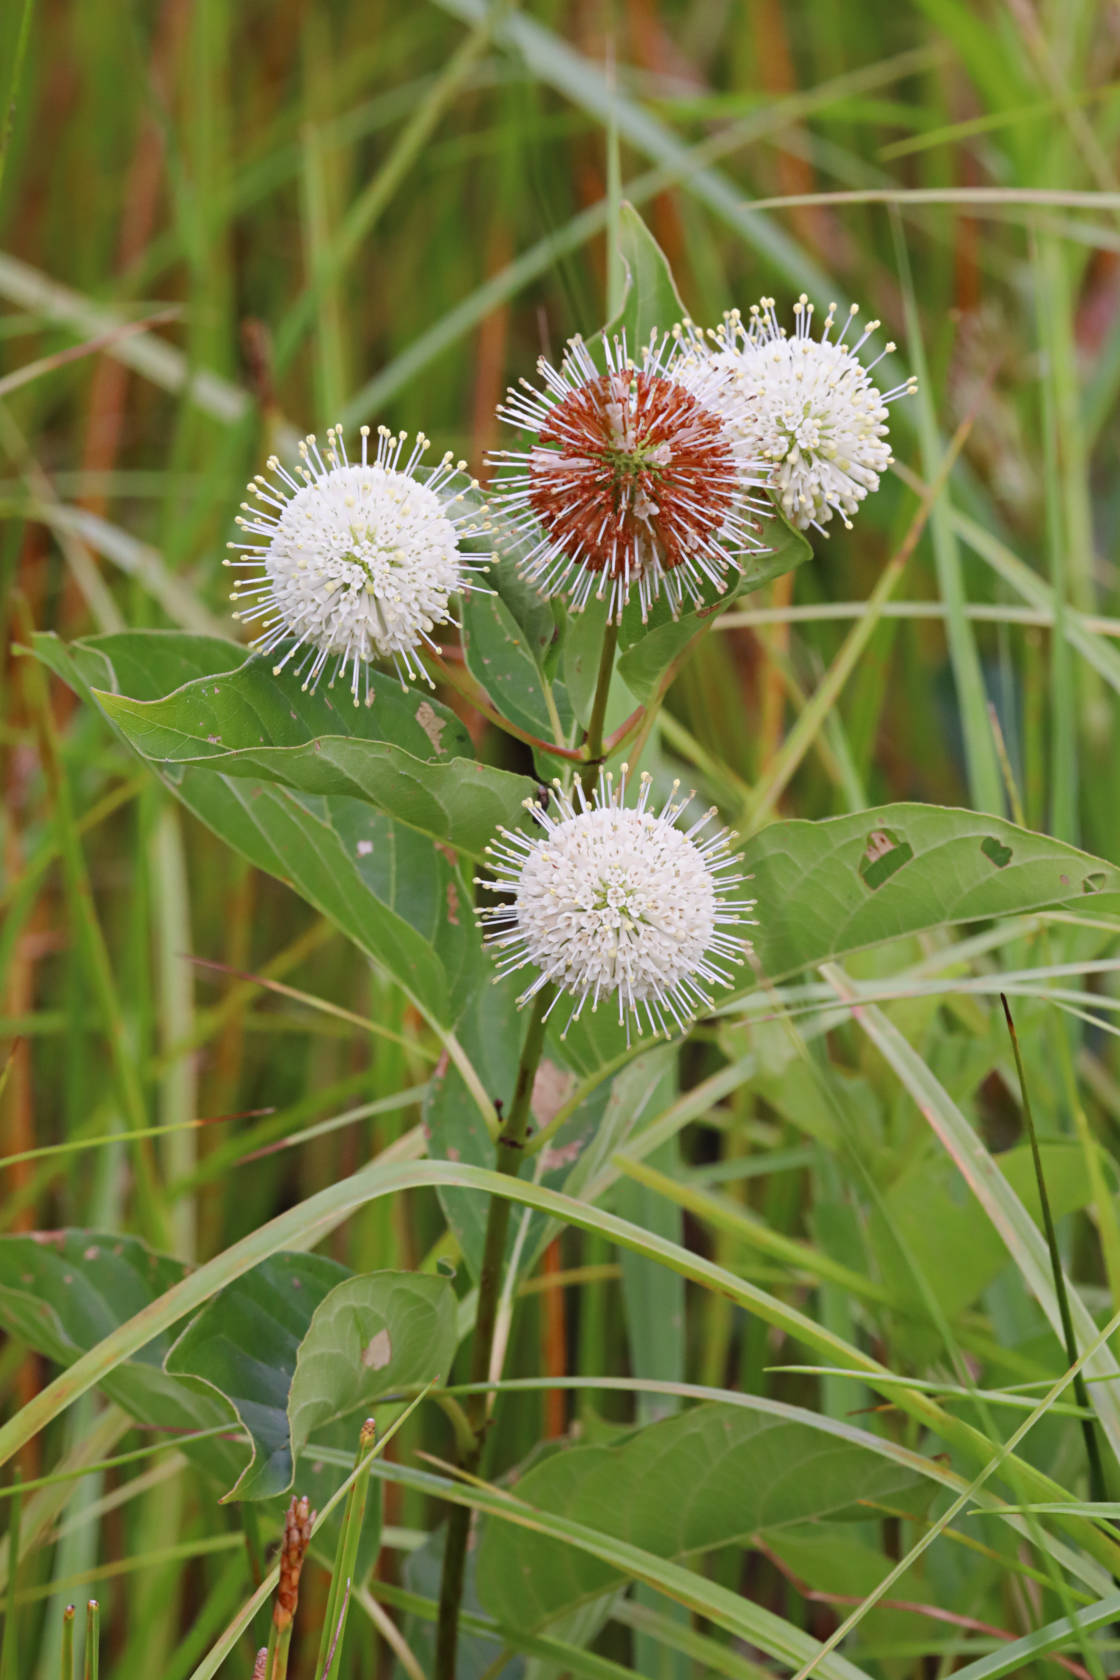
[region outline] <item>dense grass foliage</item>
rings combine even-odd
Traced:
[[[454,1504],[482,1512],[468,1560],[459,1675],[894,1679],[1120,1672],[1120,1368],[1110,1344],[1120,1292],[1117,727],[1120,302],[1116,19],[1090,0],[991,0],[513,3],[13,0],[0,13],[0,435],[0,1160],[1,1680],[55,1680],[97,1645],[106,1680],[248,1677],[270,1625],[275,1550],[292,1487],[320,1508],[285,1658],[294,1679],[433,1674],[442,1535]],[[217,640],[234,634],[222,561],[245,485],[271,452],[338,420],[425,431],[483,476],[506,386],[619,311],[645,308],[669,279],[625,200],[646,219],[694,321],[763,297],[857,300],[896,345],[876,377],[921,382],[890,414],[896,464],[853,525],[781,554],[700,638],[625,631],[608,732],[641,702],[643,766],[698,790],[742,836],[757,902],[757,967],[683,1043],[626,1045],[584,1026],[546,1046],[521,1178],[496,1181],[490,1120],[514,1095],[522,1021],[472,967],[467,896],[487,835],[557,768],[524,741],[593,696],[599,644],[574,628],[544,682],[549,613],[477,599],[420,726],[390,689],[321,754],[325,699],[260,689]],[[488,1193],[511,1197],[508,1290],[497,1303],[498,1391],[480,1477],[455,1481],[486,1408],[467,1383]],[[414,847],[442,844],[435,899],[399,936]],[[370,836],[393,881],[364,909],[345,872]],[[197,762],[219,739],[236,758],[224,780]]]

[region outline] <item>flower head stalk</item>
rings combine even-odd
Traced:
[[[859,306],[853,305],[834,337],[838,306],[829,304],[819,337],[812,333],[814,308],[805,293],[795,302],[793,335],[779,322],[773,297],[751,307],[746,322],[738,310],[730,312],[711,336],[714,348],[692,329],[698,363],[718,369],[728,376],[715,390],[724,417],[738,430],[747,449],[766,463],[768,486],[789,521],[799,528],[823,530],[835,514],[850,528],[851,518],[892,460],[887,440],[889,403],[917,389],[913,378],[883,393],[870,377],[877,364],[897,347],[890,342],[865,366],[858,355],[880,324],[873,320],[849,343],[848,334],[855,324]]]
[[[643,1017],[655,1034],[669,1032],[669,1017],[682,1029],[698,1010],[712,1007],[708,987],[730,984],[729,966],[739,964],[750,945],[737,930],[749,923],[754,901],[733,896],[743,879],[725,827],[707,834],[716,811],[705,812],[684,829],[677,824],[692,798],[678,799],[679,782],[659,810],[650,809],[651,777],[641,775],[636,803],[627,804],[629,773],[624,765],[618,779],[604,771],[590,801],[578,783],[572,793],[556,787],[552,807],[525,802],[544,835],[504,830],[486,851],[495,875],[481,883],[511,901],[479,912],[502,976],[529,966],[538,972],[518,1000],[523,1005],[549,983],[568,996],[575,1000],[567,1025],[579,1016],[590,998],[593,1011],[605,1000],[617,1000],[618,1023],[643,1031]]]
[[[632,595],[638,596],[644,620],[653,602],[664,594],[675,617],[687,599],[700,605],[706,584],[722,592],[747,553],[764,549],[759,520],[769,509],[766,500],[753,493],[765,475],[715,397],[732,376],[716,364],[700,365],[673,335],[654,335],[636,362],[628,355],[625,335],[603,337],[601,367],[582,338],[572,339],[558,368],[539,360],[540,384],[511,387],[498,416],[530,437],[526,448],[499,451],[489,459],[500,471],[492,489],[496,507],[505,514],[521,546],[520,570],[544,595],[564,594],[579,611],[593,598],[607,601],[609,618],[616,621]]]
[[[268,656],[287,644],[273,671],[278,674],[294,659],[305,690],[313,690],[333,660],[329,684],[346,675],[356,705],[364,682],[365,703],[371,703],[369,664],[376,659],[391,660],[400,678],[429,678],[418,656],[423,649],[436,651],[430,631],[451,618],[450,600],[486,562],[463,552],[462,541],[484,528],[479,511],[465,502],[476,483],[462,479],[465,462],[454,463],[449,452],[432,470],[420,467],[430,441],[421,432],[406,455],[407,435],[378,427],[375,450],[370,448],[370,427],[362,426],[360,461],[349,460],[341,426],[329,429],[324,453],[312,434],[300,444],[300,464],[292,473],[273,456],[268,465],[272,477],[256,476],[237,522],[246,540],[228,546],[238,557],[225,561],[252,574],[238,582],[233,599],[254,604],[235,615],[243,621],[264,621],[254,648]]]

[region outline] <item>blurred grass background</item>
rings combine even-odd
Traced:
[[[921,375],[921,396],[892,410],[898,475],[798,573],[748,601],[679,678],[664,743],[744,823],[772,814],[820,816],[911,797],[1005,812],[1116,860],[1120,802],[1114,743],[1120,624],[1113,546],[1118,510],[1120,8],[1094,0],[871,0],[857,10],[822,0],[586,0],[559,3],[164,0],[158,5],[13,0],[0,11],[0,88],[12,84],[0,195],[0,617],[1,621],[0,1090],[7,1231],[71,1224],[135,1229],[135,1190],[115,1146],[26,1159],[29,1151],[142,1123],[174,1127],[155,1144],[163,1216],[181,1256],[208,1257],[289,1202],[346,1172],[418,1119],[414,1105],[368,1118],[366,1106],[423,1082],[433,1062],[425,1031],[356,953],[284,889],[230,858],[112,743],[104,726],[11,649],[34,627],[70,636],[123,626],[230,627],[221,557],[243,485],[284,432],[366,421],[425,431],[481,468],[505,384],[604,319],[613,280],[606,233],[616,190],[648,217],[697,321],[773,292],[784,318],[797,293],[859,301],[899,346],[889,368]],[[25,1536],[30,1675],[56,1674],[57,1629],[41,1612],[97,1567],[114,1674],[185,1675],[247,1583],[228,1555],[196,1557],[202,1539],[237,1529],[166,1452],[135,1470],[86,1476],[67,1506],[71,1529]],[[859,1175],[820,1147],[793,1078],[741,1090],[694,1130],[686,1166],[782,1231],[866,1265]],[[639,1370],[640,1324],[670,1299],[588,1240],[568,1236],[520,1318],[512,1371]],[[911,1001],[892,1010],[995,1142],[1017,1137],[1005,1040],[987,997]],[[1115,1147],[1120,1075],[1108,1030],[1067,1025],[1024,997],[1039,1104],[1052,1131]],[[840,700],[792,760],[782,744],[903,536],[950,435],[971,423],[961,462]],[[713,1298],[698,1306],[668,1363],[700,1381],[738,1383],[844,1412],[849,1389],[765,1375],[773,1351]],[[896,1084],[847,1028],[829,1042],[846,1101],[868,1116],[883,1190],[920,1165],[929,1138]],[[432,1264],[442,1227],[434,1199],[416,1196],[353,1221],[331,1245],[353,1267]],[[1007,1381],[1053,1371],[1030,1305],[1005,1288],[961,1332]],[[773,1287],[789,1287],[844,1334],[855,1320],[843,1292],[690,1218],[688,1238]],[[894,1615],[864,1655],[903,1675],[959,1636]],[[1009,967],[1077,963],[1104,950],[1093,930],[1030,928],[1004,954]],[[593,1406],[553,1395],[506,1406],[504,1461]],[[1098,1208],[1065,1227],[1073,1258],[1089,1289],[1116,1281],[1109,1220]],[[821,1632],[836,1624],[831,1608],[803,1605],[777,1562],[755,1564],[752,1591]],[[97,1406],[83,1402],[22,1464],[30,1478],[95,1435]],[[42,1384],[46,1367],[14,1341],[0,1352],[0,1399],[10,1412]],[[997,1571],[944,1588],[997,1619],[1021,1607]],[[883,1313],[880,1356],[935,1360]],[[431,1517],[410,1494],[389,1510],[402,1542]],[[681,1211],[643,1191],[630,1216],[681,1222]],[[634,1638],[674,1675],[705,1670]],[[684,1071],[699,1078],[716,1048],[701,1043]],[[601,1268],[566,1284],[562,1267]]]

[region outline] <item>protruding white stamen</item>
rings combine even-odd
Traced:
[[[662,594],[676,616],[685,604],[701,604],[707,584],[722,592],[748,553],[765,549],[760,520],[771,509],[767,498],[755,494],[768,475],[768,464],[752,458],[738,430],[725,420],[714,393],[734,376],[693,356],[683,330],[652,336],[635,363],[622,336],[603,339],[594,356],[582,339],[572,339],[558,368],[539,361],[540,388],[523,379],[510,389],[498,415],[531,437],[527,449],[495,451],[490,462],[499,468],[494,497],[520,546],[519,568],[544,595],[565,594],[578,612],[593,598],[607,601],[609,617],[617,620],[630,597],[637,595],[644,616]]]
[[[524,1003],[549,982],[576,1000],[568,1021],[577,1017],[590,997],[593,1011],[605,999],[616,999],[619,1022],[642,1032],[642,1013],[655,1031],[666,1032],[712,1004],[707,987],[727,984],[750,944],[737,930],[752,922],[753,901],[732,896],[743,880],[723,829],[700,839],[716,814],[710,810],[683,832],[676,823],[690,801],[679,799],[676,784],[658,814],[648,810],[650,778],[642,776],[636,804],[627,804],[627,769],[617,779],[602,773],[593,801],[587,801],[578,782],[574,796],[557,787],[551,807],[525,802],[544,836],[504,830],[486,851],[494,876],[481,883],[512,901],[479,913],[502,974],[530,966],[538,971],[519,1001]]]
[[[859,310],[853,304],[838,336],[832,337],[837,305],[830,304],[818,339],[812,336],[813,306],[804,293],[793,306],[795,325],[792,337],[779,322],[773,297],[751,307],[746,323],[739,311],[731,311],[714,334],[714,350],[694,331],[691,344],[697,360],[730,376],[716,391],[722,413],[739,432],[747,449],[770,464],[768,486],[792,525],[822,530],[838,514],[845,526],[891,461],[887,438],[887,403],[916,389],[912,380],[884,394],[877,389],[868,374],[893,347],[893,343],[865,368],[857,354],[879,323],[871,322],[853,344],[844,340]]]
[[[292,661],[305,689],[314,689],[328,664],[334,660],[330,683],[343,676],[357,705],[361,686],[369,703],[369,661],[390,658],[400,678],[427,677],[418,652],[433,645],[427,632],[451,618],[449,602],[487,563],[463,552],[463,539],[475,532],[479,509],[457,509],[464,490],[448,455],[430,472],[419,466],[429,440],[419,433],[404,465],[399,464],[406,437],[378,427],[374,455],[369,427],[361,427],[361,461],[350,462],[340,425],[328,431],[325,459],[313,435],[298,446],[303,464],[296,479],[274,458],[268,463],[274,479],[255,478],[249,490],[258,498],[236,522],[253,540],[235,546],[249,557],[235,563],[258,573],[239,580],[234,600],[253,600],[252,608],[237,615],[244,621],[260,620],[264,628],[253,646],[269,655],[289,643],[273,670],[279,673]]]

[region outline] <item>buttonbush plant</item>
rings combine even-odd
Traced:
[[[639,211],[612,191],[606,204],[610,303],[527,369],[508,349],[506,394],[456,449],[389,426],[385,385],[344,404],[331,322],[334,246],[311,251],[327,429],[296,431],[275,399],[298,308],[275,337],[250,329],[255,401],[184,362],[194,399],[252,433],[249,491],[227,503],[236,636],[213,594],[214,529],[184,502],[168,545],[191,563],[178,571],[87,504],[67,511],[5,410],[5,440],[98,625],[61,636],[25,591],[14,611],[20,691],[48,810],[5,890],[4,954],[17,976],[37,880],[57,863],[64,923],[77,955],[48,1038],[70,1057],[63,1114],[25,1135],[24,1061],[8,1060],[14,1197],[0,1248],[0,1318],[10,1338],[0,1453],[31,1485],[10,1484],[2,1675],[77,1674],[75,1599],[103,1580],[110,1602],[85,1614],[85,1674],[266,1677],[789,1674],[839,1680],[934,1674],[1107,1673],[1114,1664],[1120,1242],[1110,1128],[1119,1112],[1110,1053],[1120,869],[1077,844],[1061,730],[1112,709],[1112,633],[1017,561],[978,485],[970,429],[992,421],[993,361],[952,428],[947,395],[930,382],[905,233],[897,222],[889,309],[908,327],[906,353],[815,281],[702,320]],[[928,687],[964,773],[965,801],[932,800],[928,764],[898,770],[889,802],[867,797],[876,733],[893,730],[875,669],[891,593],[928,540],[938,569],[962,726]],[[1014,706],[989,707],[962,583],[962,539],[1052,625],[1053,822],[1006,736]],[[891,540],[827,669],[789,647],[794,579],[826,619],[834,597],[833,532],[859,534],[893,468]],[[131,802],[141,873],[119,882],[136,924],[108,937],[88,873],[91,830]],[[564,42],[498,8],[404,129],[418,141],[449,86],[502,41],[567,62]],[[103,541],[137,582],[118,610],[89,555]],[[203,943],[192,928],[188,882],[227,907]],[[208,1087],[230,1100],[200,1118],[196,1056],[205,1047]],[[304,189],[329,198],[312,126]],[[188,979],[191,954],[220,987],[199,1007]],[[143,996],[149,943],[160,985]],[[1074,447],[1050,413],[1051,448]]]

